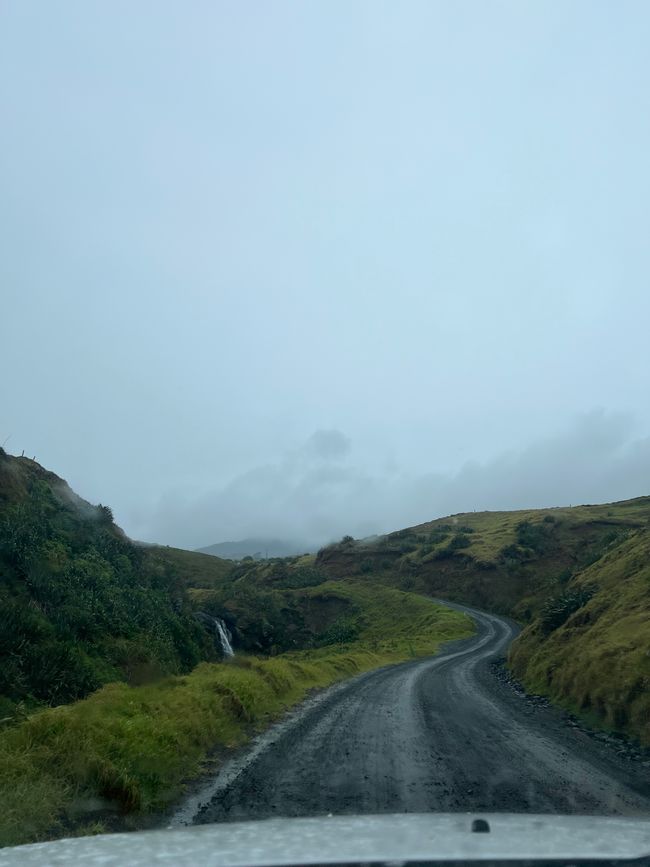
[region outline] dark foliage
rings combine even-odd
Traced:
[[[533,523],[529,521],[521,521],[516,528],[516,536],[517,542],[521,547],[532,550],[538,556],[542,556],[550,550],[553,544],[554,529],[554,522],[549,522]]]
[[[13,495],[0,501],[0,695],[14,702],[58,704],[82,697],[108,681],[117,679],[140,680],[146,671],[153,675],[187,671],[211,652],[203,630],[192,617],[180,583],[169,564],[129,541],[113,523],[111,510],[105,506],[93,507],[75,497],[62,482],[36,465],[0,455],[2,479],[14,482]]]
[[[337,620],[317,639],[316,644],[320,646],[324,646],[347,643],[354,641],[358,638],[360,631],[360,626],[356,620],[348,618],[341,618]]]
[[[453,551],[463,549],[469,547],[471,543],[470,537],[466,533],[460,532],[455,535],[451,539],[448,544],[448,548]]]
[[[567,621],[570,616],[585,605],[593,596],[598,588],[582,588],[566,592],[546,602],[541,612],[539,621],[543,634],[549,634]]]
[[[430,545],[434,546],[442,542],[450,536],[449,532],[442,530],[435,530],[430,533],[428,539]]]
[[[433,556],[433,560],[445,560],[453,557],[455,553],[467,548],[471,545],[471,539],[469,535],[463,532],[459,532],[451,537],[445,546],[437,550]]]

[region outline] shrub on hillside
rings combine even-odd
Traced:
[[[565,623],[571,615],[584,606],[592,597],[596,591],[596,587],[582,588],[566,592],[546,602],[540,616],[540,624],[543,632],[547,635]]]
[[[513,568],[518,566],[535,558],[534,551],[529,548],[525,548],[517,544],[511,544],[504,547],[500,553],[500,558],[507,568]]]
[[[354,620],[347,618],[341,618],[336,621],[317,639],[316,644],[321,646],[325,646],[348,643],[355,641],[358,637],[360,632],[359,624]]]
[[[328,580],[328,575],[318,568],[314,566],[295,566],[289,570],[282,586],[291,589],[296,589],[316,586]]]
[[[451,539],[448,544],[448,548],[453,551],[458,550],[465,549],[471,545],[471,541],[470,536],[463,532],[460,532],[455,535]]]
[[[579,568],[584,569],[601,559],[606,552],[627,539],[629,535],[629,530],[625,528],[616,528],[611,530],[599,539],[591,544],[582,551],[579,557]]]
[[[516,539],[518,544],[524,548],[532,550],[536,555],[541,556],[548,552],[552,544],[552,539],[554,528],[552,524],[547,523],[535,523],[525,520],[516,525]]]
[[[429,543],[434,546],[444,541],[448,538],[450,534],[448,531],[438,529],[433,531],[429,535]]]
[[[446,546],[439,549],[434,552],[431,559],[437,561],[442,561],[450,559],[454,556],[454,550]]]

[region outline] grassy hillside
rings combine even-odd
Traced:
[[[650,496],[618,503],[543,510],[460,514],[372,539],[356,541],[349,538],[320,551],[316,559],[318,567],[337,577],[365,578],[423,593],[457,600],[516,617],[527,626],[512,647],[510,665],[529,690],[547,695],[584,715],[593,723],[622,731],[650,744],[650,535]]]
[[[650,518],[650,496],[613,504],[527,511],[467,513],[452,516],[368,540],[347,539],[319,551],[315,563],[333,576],[372,575],[405,588],[468,602],[527,621],[554,590],[602,555],[631,531],[648,526]]]
[[[183,780],[196,773],[210,750],[217,746],[234,747],[305,696],[307,691],[387,663],[435,652],[441,641],[468,636],[473,626],[467,618],[412,594],[355,581],[355,585],[334,583],[303,590],[306,612],[311,601],[315,610],[328,601],[339,611],[354,612],[355,638],[343,642],[336,635],[320,647],[264,659],[242,655],[229,664],[201,664],[190,674],[139,687],[112,683],[81,702],[37,712],[21,725],[0,733],[0,846],[59,836],[74,827],[81,833],[123,826],[130,816],[137,823],[145,813],[162,809],[180,794]]]
[[[226,580],[234,565],[231,561],[206,554],[170,547],[149,546],[149,552],[172,567],[178,576],[183,587],[187,588],[214,587]]]
[[[645,744],[650,744],[650,529],[632,531],[627,539],[610,549],[598,560],[568,581],[560,594],[549,599],[538,615],[513,645],[510,662],[515,673],[533,691],[543,694],[609,728],[632,734]]]

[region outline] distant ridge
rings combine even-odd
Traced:
[[[240,541],[227,541],[211,545],[197,550],[198,552],[226,559],[239,560],[249,556],[255,559],[265,559],[275,557],[285,557],[314,552],[316,550],[314,546],[283,540],[259,538],[248,538]]]

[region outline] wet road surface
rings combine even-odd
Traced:
[[[190,819],[195,823],[274,817],[354,813],[488,811],[650,815],[650,787],[647,783],[648,771],[618,757],[611,749],[569,725],[557,710],[535,707],[494,675],[493,661],[504,656],[517,628],[505,618],[453,604],[476,619],[476,636],[450,644],[436,656],[366,673],[329,690],[297,712],[289,721],[270,730],[253,749],[242,754],[216,777],[204,806]]]

